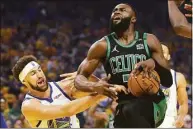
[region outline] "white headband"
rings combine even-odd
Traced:
[[[35,68],[40,66],[37,62],[33,61],[29,62],[23,69],[20,73],[19,76],[20,81],[23,82],[23,81],[29,72]]]

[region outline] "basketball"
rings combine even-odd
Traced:
[[[137,97],[149,95],[153,95],[157,93],[159,89],[160,85],[160,78],[157,72],[155,70],[153,71],[152,71],[149,78],[145,77],[143,77],[143,71],[138,75],[135,77],[129,77],[128,84],[128,88],[131,93],[135,96]]]

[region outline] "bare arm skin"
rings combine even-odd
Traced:
[[[94,88],[95,83],[90,82],[89,83],[87,78],[91,75],[101,62],[101,61],[106,55],[106,50],[107,48],[106,43],[103,39],[93,44],[89,50],[87,56],[81,64],[78,69],[77,77],[75,79],[75,87],[80,90],[85,91],[93,92],[94,91],[93,87]]]
[[[65,79],[58,82],[57,83],[71,99],[79,98],[90,95],[90,94],[97,93],[95,92],[84,92],[79,90],[75,88],[74,83],[75,76],[70,73],[67,73],[69,74],[65,74],[70,76],[68,77],[72,79],[66,80]],[[92,75],[87,79],[90,81],[95,82],[99,81],[99,77],[98,79],[96,76]]]
[[[75,87],[79,90],[86,92],[97,92],[97,93],[105,95],[114,99],[115,97],[116,99],[116,93],[112,90],[107,87],[113,87],[113,85],[109,84],[106,82],[110,77],[107,78],[103,80],[101,80],[97,82],[92,82],[88,80],[88,78],[94,71],[98,66],[98,65],[102,63],[102,62],[106,56],[107,47],[105,39],[103,38],[92,45],[88,52],[87,56],[84,61],[83,61],[79,67],[77,74],[78,74],[75,79]]]
[[[151,71],[155,69],[159,75],[160,76],[161,84],[165,86],[166,87],[170,87],[173,83],[172,76],[170,70],[170,68],[167,61],[164,57],[162,50],[161,45],[159,41],[156,37],[157,36],[151,35],[153,34],[148,34],[147,37],[147,41],[148,45],[151,50],[152,54],[152,58],[148,59],[149,60],[142,61],[136,64],[135,68],[134,69],[131,74],[131,76],[134,76],[138,74],[143,70],[146,77],[148,77],[148,74],[152,72]]]
[[[154,59],[155,63],[155,69],[158,73],[160,77],[161,83],[163,85],[166,87],[170,87],[173,83],[172,76],[170,70],[170,68],[168,62],[164,57],[161,45],[159,41],[156,36],[152,35],[153,34],[148,34],[147,37],[147,41],[148,45],[150,48],[152,52],[152,58]]]
[[[191,24],[189,23],[188,22],[185,16],[182,14],[173,0],[168,0],[168,4],[169,16],[171,24],[176,34],[184,37],[191,38],[192,38],[191,32],[192,28],[191,30]]]
[[[184,122],[184,118],[188,112],[188,98],[186,90],[186,85],[187,85],[184,75],[178,72],[176,78],[177,76],[177,99],[179,104],[178,117],[176,123],[176,127],[182,127],[184,123],[182,122]]]
[[[58,82],[57,83],[71,99],[78,98],[79,98],[93,94],[96,94],[96,92],[84,92],[75,88],[74,84],[74,80],[75,78],[74,73],[76,76],[76,72],[72,73],[66,73],[61,75],[64,77],[68,76],[67,78],[62,80]],[[121,91],[125,92],[126,95],[128,92],[124,86],[118,85],[113,85],[115,86],[110,88],[110,89],[116,92],[121,92]],[[88,79],[89,81],[94,82],[99,82],[100,80],[100,79],[96,77],[96,76],[92,74]]]
[[[102,99],[104,99],[104,96],[100,95],[95,95],[97,96],[88,96],[75,100],[72,101],[64,104],[58,105],[45,105],[41,104],[38,100],[35,99],[27,100],[23,102],[21,110],[23,114],[28,120],[28,121],[37,120],[47,120],[59,118],[64,117],[68,117],[74,115],[83,111],[87,109],[94,104],[95,104]]]

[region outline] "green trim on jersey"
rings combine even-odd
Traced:
[[[143,36],[145,49],[147,53],[147,54],[149,57],[150,58],[151,57],[148,46],[147,41],[147,33],[144,33]]]
[[[131,47],[136,43],[139,36],[138,31],[135,31],[135,39],[132,41],[127,45],[125,45],[119,41],[114,37],[115,35],[115,33],[112,33],[112,35],[113,39],[117,42],[116,43],[122,47],[127,48]]]
[[[106,35],[105,38],[107,42],[107,47],[106,58],[106,62],[109,58],[110,54],[110,42],[108,37]]]
[[[158,127],[163,120],[164,120],[166,109],[167,109],[166,98],[164,97],[165,98],[158,103],[153,102],[154,112],[154,119],[156,127]]]

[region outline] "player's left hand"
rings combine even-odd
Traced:
[[[144,71],[143,77],[149,77],[147,78],[151,77],[148,75],[150,74],[153,69],[154,71],[155,65],[155,63],[153,59],[151,58],[145,61],[142,61],[136,64],[135,67],[131,73],[131,76],[138,76],[136,75],[140,74],[140,72]]]
[[[184,124],[184,117],[182,117],[178,116],[177,120],[174,122],[176,123],[174,123],[176,128],[181,128]]]
[[[73,73],[69,73],[61,74],[60,77],[65,78],[61,81],[71,80],[75,79],[75,78],[77,74],[77,72],[71,72]]]

